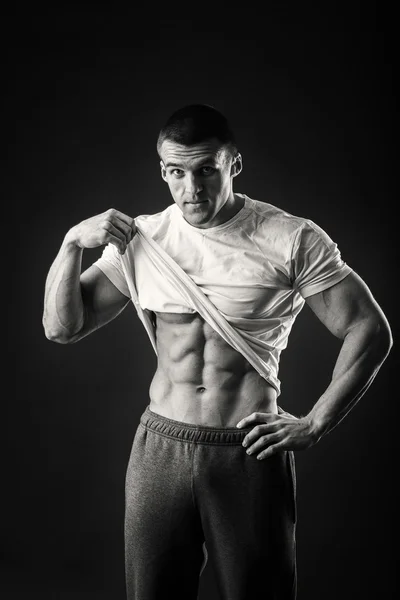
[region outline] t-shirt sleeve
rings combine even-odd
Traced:
[[[304,298],[325,290],[345,278],[353,270],[341,259],[341,254],[336,244],[323,229],[310,220],[306,220],[302,226],[295,240],[292,251],[293,285],[301,295]]]
[[[104,248],[102,254],[98,260],[93,263],[96,266],[102,271],[121,293],[130,298],[131,296],[123,269],[120,255],[117,249],[113,244],[109,243]]]

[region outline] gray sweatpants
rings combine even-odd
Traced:
[[[128,600],[196,600],[198,593],[200,574],[209,558],[222,600],[294,600],[296,596],[296,565],[295,534],[296,512],[294,458],[292,452],[283,451],[259,462],[254,455],[247,455],[241,443],[249,429],[201,427],[180,422],[157,415],[147,407],[142,416],[134,440],[126,475],[125,534],[126,587]]]

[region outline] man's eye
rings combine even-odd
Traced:
[[[183,172],[181,169],[174,169],[170,172],[175,176],[178,177],[182,176]]]
[[[214,173],[215,172],[215,168],[209,166],[205,166],[203,167],[202,168],[202,173],[205,175],[210,175]]]

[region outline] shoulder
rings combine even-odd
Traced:
[[[249,215],[259,233],[264,234],[269,238],[279,237],[288,242],[293,241],[303,229],[314,225],[310,219],[297,215],[291,213],[275,205],[268,202],[255,199],[246,196],[246,201],[249,211]]]
[[[175,202],[167,207],[162,211],[156,213],[139,215],[134,219],[136,226],[154,238],[162,237],[168,229],[174,216],[177,206],[176,208]]]

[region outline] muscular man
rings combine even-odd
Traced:
[[[296,596],[296,561],[295,540],[296,508],[293,451],[309,448],[340,422],[366,391],[390,350],[391,334],[387,320],[364,281],[343,261],[335,243],[316,223],[233,191],[233,180],[242,170],[242,158],[227,120],[214,107],[194,104],[174,112],[160,132],[157,146],[161,162],[161,177],[167,182],[174,202],[161,212],[133,218],[112,208],[70,228],[47,276],[43,325],[48,339],[61,343],[74,343],[115,318],[132,299],[157,352],[157,368],[150,386],[150,398],[137,429],[126,474],[125,544],[127,593],[129,600],[155,600],[167,597],[189,600],[197,597],[199,576],[208,556],[213,565],[222,600],[268,599],[293,600]],[[305,416],[295,417],[278,408],[280,353],[286,346],[292,325],[305,302],[331,333],[343,340],[330,383]],[[227,330],[219,330],[194,301],[193,289],[170,276],[168,264],[156,259],[158,248],[186,273],[250,350],[244,353]],[[82,251],[105,245],[101,258],[81,274]]]

